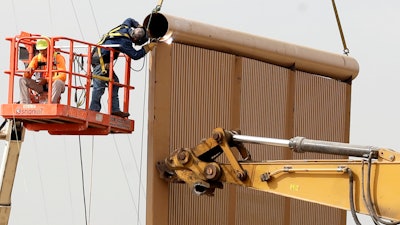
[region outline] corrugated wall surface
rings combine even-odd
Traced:
[[[241,91],[240,128],[244,134],[258,136],[276,138],[288,138],[288,129],[287,125],[291,123],[291,110],[292,100],[291,93],[293,92],[291,75],[293,72],[287,69],[258,61],[243,58],[242,62]],[[236,219],[235,224],[239,225],[262,224],[275,224],[277,225],[290,224],[289,218],[290,208],[287,199],[272,194],[251,190],[241,187],[237,187]],[[247,148],[251,151],[252,159],[256,161],[280,159],[289,159],[291,155],[290,151],[277,147],[269,147],[261,145],[250,144],[246,144]]]
[[[293,136],[303,136],[312,139],[328,140],[333,141],[348,142],[350,86],[346,83],[315,75],[299,71],[295,72],[293,116]],[[337,209],[293,199],[290,199],[290,205],[291,209],[290,218],[292,225],[313,224],[346,224],[345,211]],[[300,154],[293,154],[293,159],[321,159],[321,154],[315,153],[302,153]],[[342,156],[330,155],[324,155],[323,158],[332,159],[343,158]]]
[[[206,49],[176,43],[169,46],[159,46],[152,62],[155,76],[150,78],[150,99],[149,120],[149,163],[165,158],[174,149],[184,147],[192,147],[198,144],[201,139],[209,137],[214,128],[221,127],[229,129],[240,128],[243,134],[267,137],[288,139],[294,136],[304,136],[308,138],[348,142],[350,88],[349,84],[309,73],[289,69],[259,61]],[[195,196],[185,184],[171,184],[166,192],[166,185],[157,180],[155,169],[149,165],[150,176],[148,198],[150,202],[148,208],[147,224],[162,225],[247,225],[261,224],[288,225],[325,225],[345,224],[345,211],[239,187],[232,185],[225,185],[223,190],[217,190],[214,197]],[[337,157],[312,153],[299,154],[283,148],[246,144],[254,160],[317,158],[333,158]]]
[[[232,101],[230,77],[233,72],[235,58],[234,56],[212,51],[177,44],[172,47],[172,56],[171,111],[171,147],[177,148],[182,147],[191,147],[197,145],[202,137],[207,138],[214,127],[221,126],[229,127],[231,119],[231,113],[230,106]],[[190,189],[184,185],[178,185],[172,184],[170,191],[170,198],[169,207],[170,213],[169,224],[226,224],[226,218],[220,215],[227,215],[229,202],[227,193],[218,194],[215,198],[208,198],[198,197],[192,194]]]

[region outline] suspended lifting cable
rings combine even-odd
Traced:
[[[145,119],[146,98],[148,79],[147,81],[148,75],[148,64],[146,64],[145,76],[144,87],[143,95],[142,118],[141,116],[142,122],[141,136],[140,149],[141,149],[140,154],[139,174],[139,191],[138,196],[139,194],[138,203],[139,205],[140,203],[141,197],[140,199],[141,194],[142,180],[142,176],[141,178],[142,170],[141,172],[143,162],[142,161],[142,154],[144,150],[144,146],[143,144],[145,140],[144,139],[144,131],[145,127],[143,124],[144,122],[142,121],[148,121],[146,120]],[[139,216],[138,219],[137,223],[139,223]]]
[[[141,119],[142,119],[141,137],[140,146],[141,151],[140,152],[139,175],[139,182],[138,187],[139,185],[138,200],[138,201],[139,206],[141,201],[142,173],[142,164],[143,166],[142,157],[143,159],[142,154],[144,150],[144,132],[145,126],[143,125],[143,121],[145,121],[145,113],[146,101],[147,85],[148,81],[147,79],[149,74],[148,73],[148,65],[146,62],[147,57],[144,57],[142,69],[141,67],[138,72],[142,70],[144,66],[146,66],[145,75],[143,96],[142,115]],[[153,10],[151,14],[147,25],[146,30],[148,30],[151,22],[153,13],[158,13],[161,9],[163,1],[164,0],[159,0],[157,5]],[[139,209],[139,207],[137,207],[137,216],[138,214],[137,220],[137,224],[140,224]],[[137,71],[135,70],[131,67],[132,71]],[[132,147],[131,150],[133,149]]]
[[[140,151],[140,160],[138,164],[135,156],[134,156],[132,144],[129,138],[128,140],[129,144],[132,156],[133,156],[136,167],[136,169],[138,172],[139,181],[138,184],[138,200],[137,205],[140,206],[141,198],[141,190],[145,188],[143,186],[142,183],[142,176],[141,178],[142,170],[142,152],[144,151]],[[140,220],[140,216],[139,207],[135,207],[137,211],[136,212],[137,216],[138,215],[136,224],[141,224]],[[141,146],[139,149],[143,150]]]
[[[78,135],[79,147],[80,157],[81,171],[82,189],[83,199],[84,211],[85,221],[86,225],[88,225],[88,221],[87,210],[85,192],[85,185],[84,178],[83,165],[82,148],[81,141],[81,137],[82,136]],[[81,27],[73,1],[72,0],[70,1],[73,9],[75,18],[78,25],[79,30],[82,38],[84,39],[84,35],[82,30]]]
[[[76,89],[75,96],[75,101],[77,105],[77,107],[79,107],[84,104],[84,99],[80,99],[83,98],[86,94],[87,93],[82,93],[80,96],[79,100],[78,102],[77,91]],[[71,0],[71,4],[73,8],[75,17],[78,24],[78,25],[82,38],[84,38],[84,35],[80,25],[76,10],[72,0]],[[97,30],[98,35],[100,36],[99,28],[98,27],[97,20],[94,13],[93,6],[90,0],[89,1],[89,3],[93,18],[94,18],[95,26]],[[78,60],[75,61],[80,65],[80,68],[83,68],[83,57],[82,56],[82,61],[80,64]],[[77,78],[75,76],[75,83]],[[85,71],[83,69],[81,70]],[[79,80],[81,81],[80,78]],[[82,82],[81,83],[82,85]]]
[[[48,225],[49,223],[48,214],[48,210],[47,210],[45,198],[44,187],[42,178],[41,174],[42,174],[39,159],[37,159],[36,162],[37,162],[37,166],[39,173],[39,178],[41,186],[42,196],[43,203],[45,212],[46,222]],[[35,146],[34,149],[37,157],[39,154],[37,150],[37,147],[35,135],[33,135],[34,145]]]
[[[141,140],[140,145],[141,145],[139,149],[141,149],[139,168],[138,173],[139,177],[138,190],[139,188],[138,197],[138,206],[140,205],[141,197],[141,190],[143,186],[142,183],[142,164],[143,166],[142,157],[142,152],[144,151],[143,147],[144,137],[144,127],[142,124],[141,133]],[[145,114],[146,97],[147,87],[147,78],[148,74],[146,69],[144,88],[143,98],[142,116],[141,120],[143,124]],[[144,57],[142,66],[138,69],[133,68],[132,66],[130,67],[132,71],[137,72],[138,72],[142,71],[147,64],[146,62],[147,57]],[[161,8],[162,2],[164,1],[160,0],[158,4],[152,13],[154,13],[158,12]],[[138,215],[137,220],[137,224],[141,224],[140,220],[140,216],[139,207],[135,207],[137,211],[136,214]],[[129,186],[129,182],[128,182],[125,170],[124,171],[125,177],[127,181],[131,196],[133,202],[134,202],[133,195],[130,187]],[[138,165],[134,155],[132,146],[130,143],[130,149],[136,165]],[[151,24],[152,15],[151,15],[149,19],[149,22],[147,27],[145,28],[148,29],[149,27],[150,22]],[[123,167],[121,157],[120,159],[122,168],[124,169]],[[118,156],[120,157],[119,152],[118,151]]]
[[[349,49],[347,47],[344,35],[340,21],[336,5],[334,0],[332,0],[333,10],[334,8],[335,15],[339,30],[343,46],[343,50],[344,54],[348,55],[349,53]]]
[[[140,154],[140,160],[139,164],[138,164],[134,154],[132,145],[130,141],[130,139],[128,139],[130,146],[131,153],[133,157],[138,170],[139,181],[138,186],[139,191],[138,194],[138,200],[137,207],[133,198],[133,196],[132,191],[128,181],[127,173],[124,168],[122,162],[122,157],[121,159],[118,149],[117,152],[120,160],[121,166],[124,172],[125,177],[130,193],[132,201],[137,212],[136,211],[137,217],[137,224],[141,224],[140,219],[140,214],[139,209],[141,198],[141,190],[144,189],[142,183],[142,167],[143,163],[142,158],[142,154],[144,150],[143,148],[144,136],[144,127],[142,124],[141,133],[141,140],[140,145],[141,145],[139,149],[141,149]],[[142,116],[141,120],[143,124],[145,114],[146,97],[147,87],[147,82],[148,70],[146,69],[144,85],[143,99]],[[132,66],[130,67],[132,71],[138,72],[142,71],[145,66],[147,67],[148,66],[146,62],[147,61],[147,57],[143,57],[143,63],[140,69],[136,70]],[[115,141],[115,136],[113,136],[116,148],[117,147],[118,147],[117,143]]]
[[[78,23],[78,27],[81,34],[82,39],[84,39],[83,30],[82,32],[81,26],[79,22],[79,21],[76,10],[74,5],[73,0],[70,0],[74,13],[75,18],[77,23]]]
[[[115,139],[115,135],[113,135],[114,144],[116,149],[117,155],[118,155],[121,167],[124,173],[125,180],[127,183],[128,187],[132,202],[133,202],[134,207],[137,211],[139,213],[139,205],[136,206],[136,203],[133,198],[133,194],[131,189],[129,185],[127,173],[124,167],[122,162],[122,158],[120,154],[118,148],[119,150],[118,145]],[[137,214],[138,218],[139,216],[139,214]],[[140,224],[142,223],[137,223]],[[140,181],[139,182],[140,184]]]
[[[82,176],[83,196],[84,200],[85,216],[86,225],[91,223],[90,222],[91,218],[91,214],[90,210],[91,210],[92,195],[93,168],[94,162],[93,164],[94,155],[93,151],[94,147],[94,143],[92,143],[92,162],[90,167],[91,169],[90,175],[91,179],[90,184],[89,199],[87,204],[85,192],[86,193],[84,186],[84,178],[83,169],[82,150],[81,153],[81,170]],[[140,219],[139,221],[140,216],[139,207],[139,202],[137,205],[133,197],[133,194],[132,189],[129,185],[128,179],[128,175],[124,167],[122,162],[122,158],[119,151],[118,145],[115,139],[115,136],[113,135],[114,144],[116,148],[117,153],[120,163],[122,169],[124,173],[125,180],[127,183],[131,198],[132,201],[138,216],[138,223],[136,224],[141,224]],[[140,177],[139,184],[141,187],[141,179]],[[132,149],[134,148],[130,148],[133,153]],[[141,174],[141,170],[139,170],[140,172]],[[94,139],[93,137],[92,140]],[[86,206],[88,205],[89,207]]]
[[[67,142],[66,144],[65,141],[66,140],[64,137],[64,158],[66,159],[66,163],[65,164],[68,177],[68,186],[69,192],[70,208],[71,212],[73,212],[73,205],[72,196],[71,185],[70,172],[69,174],[70,169],[68,165],[68,160],[66,146],[68,146]],[[75,224],[74,221],[74,217],[72,213],[71,219],[71,224]]]
[[[140,206],[141,202],[141,190],[144,189],[142,181],[142,171],[143,159],[142,154],[144,150],[143,148],[144,138],[144,127],[146,127],[142,125],[141,132],[141,138],[140,145],[139,149],[141,149],[140,154],[140,160],[138,164],[134,153],[134,149],[130,140],[129,138],[128,140],[129,144],[130,148],[129,148],[132,155],[133,156],[137,171],[138,171],[139,180],[138,185],[138,206]],[[145,90],[143,96],[142,119],[141,117],[142,124],[144,120],[146,99],[145,99],[147,88],[147,76],[148,74],[146,72],[145,79]],[[136,214],[138,215],[136,224],[141,224],[140,220],[140,216],[139,207],[135,207],[137,211]],[[133,196],[132,194],[131,197]]]
[[[91,211],[92,199],[92,195],[93,179],[93,173],[94,157],[94,138],[92,138],[92,153],[91,155],[92,157],[90,169],[90,184],[89,201],[89,206],[88,211],[89,209],[88,216],[88,224],[91,224]]]
[[[89,212],[86,211],[87,207],[86,206],[84,182],[83,165],[81,145],[80,136],[79,134],[79,143],[81,158],[81,165],[82,179],[83,193],[85,212],[85,218],[86,224],[90,223],[90,217],[91,197],[91,191],[90,189]],[[142,165],[142,155],[140,155],[139,176],[139,189],[138,206],[140,203],[140,192],[142,185],[141,173]],[[145,105],[146,97],[145,97],[147,89],[147,72],[145,78],[145,89],[143,97],[143,102],[142,121],[144,121],[144,115],[145,117],[144,109]],[[141,224],[140,221],[139,207],[137,207],[136,206],[134,201],[132,191],[130,187],[129,189],[131,196],[133,202],[138,215],[137,224]],[[91,188],[92,186],[92,182],[93,158],[94,140],[94,136],[92,136],[92,154],[91,177]],[[144,128],[144,126],[142,126],[141,145],[140,149],[142,150],[141,153],[143,152]],[[146,56],[140,69],[136,70],[131,67],[132,71],[141,72],[146,64]],[[118,150],[117,151],[124,173],[126,181],[128,181],[126,172],[122,164],[122,160]],[[94,16],[96,26],[98,33],[100,33],[97,25],[97,21],[95,17],[92,5],[89,0],[92,12],[93,18]],[[157,6],[153,12],[158,12],[160,9],[162,4],[162,0],[160,0]],[[79,29],[80,27],[79,21],[78,23]],[[82,36],[84,35],[80,29]],[[116,142],[114,146],[117,146]],[[127,186],[129,187],[129,181]],[[132,153],[132,148],[130,148]],[[89,213],[89,217],[87,216]],[[115,136],[114,139],[115,142]],[[75,12],[75,7],[74,10]],[[76,12],[75,15],[76,17]]]
[[[96,18],[94,12],[91,0],[89,0],[89,3],[92,15],[94,19],[96,28],[97,30],[98,36],[101,37],[99,29]]]
[[[138,201],[138,207],[140,204],[141,190],[142,186],[143,188],[142,181],[142,176],[141,178],[142,173],[141,173],[143,161],[142,163],[142,155],[141,155],[140,156],[140,160],[139,167],[138,165],[137,161],[133,152],[133,148],[130,142],[130,149],[136,165],[138,166],[139,181],[138,186],[139,186]],[[148,70],[146,70],[145,78],[145,82],[144,88],[145,88],[143,96],[142,118],[142,122],[146,120],[144,120],[146,99],[147,83]],[[146,61],[147,61],[147,57],[143,57],[143,62],[141,68],[137,69],[136,69],[131,66],[130,67],[131,70],[135,72],[141,72],[147,64]],[[144,127],[142,124],[141,133],[141,145],[139,149],[141,149],[141,153],[145,150],[143,149],[144,133]],[[139,207],[137,208],[135,204],[135,208],[137,210],[136,214],[138,215],[137,220],[137,224],[141,224],[140,220],[140,216]],[[132,200],[135,203],[133,199],[133,195],[128,181],[127,181]],[[125,170],[124,171],[124,172],[126,180],[127,180],[127,178]],[[121,162],[121,166],[123,167],[121,158],[120,157]]]
[[[20,30],[18,27],[17,20],[16,14],[17,15],[15,8],[14,1],[11,1],[13,14],[15,23],[15,26],[16,32]]]
[[[140,205],[141,197],[141,190],[143,186],[142,183],[142,163],[143,165],[142,158],[142,152],[144,151],[143,147],[144,137],[144,127],[142,124],[141,133],[141,140],[140,145],[141,145],[139,149],[141,149],[140,160],[138,172],[139,177],[138,190],[139,188],[138,197],[138,206]],[[142,123],[143,123],[145,115],[146,95],[147,89],[147,83],[148,69],[146,69],[144,86],[143,98],[142,115],[141,119]],[[142,72],[145,66],[147,67],[147,57],[143,57],[143,61],[142,66],[138,69],[136,69],[131,66],[130,67],[131,70],[135,72]],[[160,0],[158,4],[152,13],[156,13],[157,12],[161,9],[162,1],[163,0]],[[141,224],[140,220],[140,216],[139,207],[135,207],[137,211],[136,214],[138,215],[137,220],[137,224]],[[136,160],[134,155],[132,146],[130,142],[129,141],[132,155],[134,159],[136,165],[138,165],[137,160]],[[152,14],[151,13],[149,20],[146,30],[148,30],[152,18]],[[132,200],[133,202],[133,196],[131,191],[130,188],[129,189],[131,193]]]
[[[78,134],[79,146],[80,155],[81,173],[82,186],[83,200],[85,217],[85,221],[86,225],[89,223],[90,225],[90,213],[91,207],[92,189],[93,175],[92,177],[93,171],[93,158],[94,150],[93,152],[94,146],[94,136],[92,136],[92,152],[91,169],[90,176],[91,178],[90,183],[89,204],[89,209],[87,209],[86,203],[85,187],[85,183],[83,167],[82,146],[81,140],[81,136],[79,135]],[[71,4],[73,8],[76,21],[78,25],[82,38],[84,38],[84,35],[80,25],[77,13],[74,5],[73,0],[71,0]],[[89,3],[93,18],[94,18],[95,23],[98,34],[100,33],[98,28],[97,21],[96,17],[95,17],[92,4],[90,0],[89,1]],[[83,103],[82,99],[78,101],[77,93],[75,93],[75,100],[77,104],[78,108]],[[78,63],[80,69],[83,65],[79,64],[79,63],[78,59],[74,61]],[[88,218],[88,214],[87,210],[89,211],[89,216]]]
[[[84,213],[86,225],[88,225],[87,209],[86,204],[85,187],[84,177],[83,166],[83,161],[81,143],[81,139],[80,135],[78,135],[79,143],[80,160],[81,170],[81,175],[82,189],[83,199],[84,209]]]
[[[52,34],[53,31],[53,27],[54,29],[53,22],[53,18],[51,12],[52,12],[51,7],[51,0],[48,0],[49,14],[50,30]]]

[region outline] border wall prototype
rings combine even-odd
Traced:
[[[168,21],[168,29],[174,40],[172,44],[161,43],[151,54],[150,65],[148,157],[147,208],[146,225],[248,225],[263,224],[286,225],[346,225],[346,211],[231,185],[224,185],[224,189],[217,189],[214,197],[194,195],[186,184],[168,184],[160,178],[156,166],[156,162],[165,158],[176,148],[196,146],[202,138],[210,137],[213,128],[241,129],[242,134],[283,139],[299,136],[315,139],[343,142],[349,142],[351,87],[351,81],[357,76],[359,69],[357,61],[349,56],[330,53],[318,50],[187,20],[168,15],[164,15]],[[293,153],[285,148],[246,144],[254,161],[290,159],[335,159],[343,157],[313,153]]]

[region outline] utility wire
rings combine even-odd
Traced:
[[[11,1],[11,2],[14,19],[15,23],[16,34],[20,29],[18,28],[17,17],[16,8],[14,2],[14,0]]]
[[[53,32],[53,27],[54,29],[53,24],[53,19],[52,15],[51,11],[52,13],[51,4],[51,0],[48,0],[49,14],[50,29],[51,33]]]
[[[84,35],[82,29],[81,30],[81,25],[80,25],[76,10],[74,5],[73,0],[70,0],[74,13],[75,18],[78,25],[79,30],[81,34],[82,39],[84,39]]]
[[[83,167],[82,146],[81,139],[81,135],[78,135],[79,147],[80,154],[81,172],[82,188],[83,196],[83,200],[85,217],[85,221],[86,225],[90,224],[90,215],[92,195],[91,191],[92,185],[93,161],[94,136],[92,136],[92,156],[91,173],[91,180],[89,198],[89,209],[87,209],[86,201],[85,186],[84,171]],[[84,38],[85,40],[81,25],[79,22],[79,20],[75,5],[74,4],[73,0],[70,0],[73,9],[76,22],[78,25],[79,31],[83,40]],[[92,10],[92,6],[90,2],[90,4]],[[96,26],[97,28],[97,24],[96,22]],[[89,212],[89,216],[88,218],[88,214]]]
[[[41,163],[39,161],[38,157],[36,161],[37,162],[37,166],[39,173],[39,178],[41,186],[42,196],[43,203],[45,212],[46,223],[49,224],[48,213],[48,211],[46,205],[44,189],[43,180],[41,174],[42,176],[41,167],[40,168]],[[36,139],[35,136],[33,136],[35,153],[36,156],[39,156],[39,153],[37,149]]]
[[[138,207],[135,207],[137,211],[136,212],[137,216],[138,215],[136,224],[141,224],[140,219],[140,213],[139,208],[140,210],[141,194],[141,190],[144,189],[141,176],[142,162],[142,154],[140,154],[140,162],[138,163],[134,154],[133,149],[134,151],[133,146],[130,139],[128,137],[128,140],[130,148],[129,148],[135,163],[136,169],[136,171],[138,171],[139,182],[138,183],[138,204],[137,202]],[[142,153],[142,152],[143,151],[139,152]],[[143,148],[138,148],[141,149]]]
[[[93,8],[93,6],[91,0],[88,0],[90,5],[91,12],[94,19],[96,30],[97,28],[97,32],[100,39],[101,37],[99,29],[96,18]]]
[[[143,142],[144,143],[145,142],[144,137],[144,132],[145,128],[144,123],[145,119],[146,99],[147,88],[148,80],[147,82],[148,76],[148,64],[146,63],[144,87],[143,96],[142,115],[141,119],[142,119],[141,139],[140,146],[141,151],[140,152],[139,179],[139,197],[138,204],[140,204],[141,197],[140,199],[141,194],[140,189],[141,191],[142,183],[142,176],[141,178],[142,170],[142,166],[143,164],[142,159],[143,161],[142,153],[145,151]],[[138,218],[138,223],[139,221],[139,216]],[[146,56],[145,59],[144,61],[146,61]]]
[[[119,158],[120,164],[123,171],[124,173],[126,183],[127,181],[129,191],[130,193],[131,199],[136,210],[138,211],[139,209],[138,204],[136,207],[136,202],[134,200],[132,191],[129,185],[127,174],[127,173],[123,165],[121,156],[118,149],[118,145],[115,138],[115,135],[113,135],[113,138],[116,151]],[[137,216],[139,217],[139,213]],[[142,223],[138,223],[136,224],[140,224]]]
[[[84,211],[85,221],[86,225],[88,225],[87,208],[86,203],[85,186],[84,177],[83,166],[83,162],[82,151],[81,144],[79,144],[80,157],[81,173],[82,191],[83,197]],[[81,143],[81,139],[80,135],[78,136],[79,142],[80,143]]]
[[[72,211],[73,212],[72,202],[72,198],[71,183],[71,177],[69,171],[68,160],[66,159],[68,159],[67,155],[68,157],[67,151],[65,146],[67,146],[67,142],[66,144],[65,139],[64,137],[64,157],[66,161],[65,165],[66,167],[67,175],[68,187],[69,193],[70,207],[71,213]],[[73,213],[72,214],[71,219],[71,224],[75,224],[74,222],[74,218]]]
[[[81,160],[82,176],[83,192],[84,196],[85,218],[86,224],[90,223],[90,217],[91,193],[90,194],[89,212],[86,212],[86,205],[85,194],[84,181],[82,155],[82,149],[81,151],[80,149],[81,154]],[[94,18],[95,24],[99,37],[100,37],[100,33],[96,17],[94,12],[93,7],[91,0],[88,0],[93,18]],[[142,155],[140,155],[139,176],[139,202],[140,200],[140,190],[142,186],[141,170],[142,168]],[[135,202],[133,198],[133,194],[131,188],[129,188],[130,194],[135,208],[137,212],[138,218],[137,224],[141,224],[140,223],[139,204],[136,206]],[[74,10],[74,14],[79,27],[79,28],[82,38],[84,37],[77,15],[74,4],[73,5],[73,0],[71,0],[71,3]],[[124,168],[122,164],[122,160],[118,150],[118,148],[117,148],[117,152],[120,159],[121,165],[124,172],[125,177],[126,181],[128,181],[127,177],[127,173]],[[139,70],[136,70],[131,67],[132,70],[137,71],[141,71],[146,63],[146,58],[144,58],[143,64]],[[92,143],[92,170],[93,168],[93,153],[94,143]],[[142,128],[142,143],[144,139],[143,134],[143,125]],[[81,149],[81,144],[80,137],[79,135],[79,140],[80,148]],[[141,142],[141,147],[139,148],[143,150],[143,143],[142,144]],[[142,118],[144,118],[144,106],[143,108],[143,113]],[[145,93],[144,95],[144,104],[145,106]],[[94,136],[92,136],[92,142],[94,140]],[[114,143],[115,141],[115,136],[113,136],[114,138]],[[117,144],[115,143],[116,147],[117,147]],[[128,188],[129,186],[129,181],[128,183]],[[145,85],[146,83],[147,81],[146,79]],[[147,89],[146,85],[145,86]]]
[[[92,139],[92,152],[91,157],[92,155],[91,166],[90,178],[91,176],[90,183],[89,205],[89,209],[88,216],[89,214],[88,223],[91,224],[91,211],[92,199],[92,195],[93,179],[93,173],[94,157],[94,136]]]

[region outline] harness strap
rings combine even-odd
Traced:
[[[131,38],[129,34],[125,33],[116,32],[122,29],[126,29],[130,27],[124,24],[122,24],[118,26],[107,33],[108,37],[106,38],[110,38],[123,36],[129,38]]]
[[[107,73],[106,69],[105,68],[105,64],[103,58],[101,54],[101,49],[99,48],[97,48],[97,52],[99,56],[100,63],[102,72],[103,75]]]
[[[53,57],[53,67],[54,65],[53,69],[57,69],[57,61],[56,56],[61,53],[57,52],[54,52]],[[58,73],[57,71],[55,75],[56,75],[57,77]]]
[[[101,39],[97,44],[100,45],[104,43],[108,38],[120,37],[124,37],[131,38],[131,36],[130,35],[126,33],[122,33],[118,32],[120,30],[124,28],[129,28],[127,25],[123,24],[120,25],[112,29],[107,33],[103,35]],[[101,49],[99,48],[97,48],[97,53],[99,57],[102,73],[102,74],[106,74],[107,73],[106,68],[103,57],[101,53]]]
[[[42,60],[43,57],[42,54],[38,54],[38,61],[39,67],[40,67],[48,64],[47,63],[46,61],[42,62],[43,58]],[[56,58],[57,54],[61,54],[58,52],[54,52],[53,57],[53,69],[57,69],[57,62]],[[56,72],[56,75],[58,75],[58,72]]]

